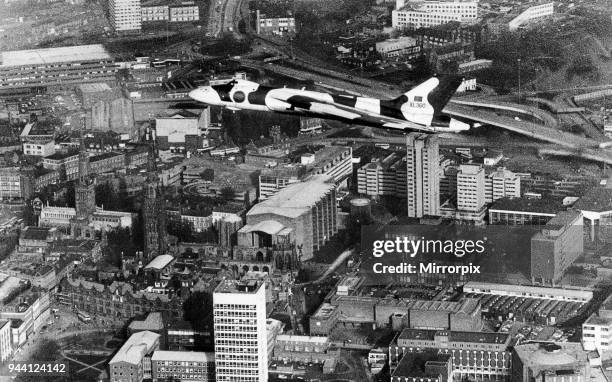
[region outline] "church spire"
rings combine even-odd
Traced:
[[[85,117],[82,117],[82,123],[80,133],[79,142],[79,174],[78,172],[79,177],[79,181],[83,184],[88,181],[89,173],[89,156],[86,149],[85,142],[84,134],[85,126]]]

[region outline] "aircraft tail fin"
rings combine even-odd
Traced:
[[[433,77],[413,88],[400,97],[406,102],[423,103],[427,103],[433,108],[434,116],[439,115],[450,99],[455,93],[462,82],[463,78],[459,76],[445,76],[443,77]]]

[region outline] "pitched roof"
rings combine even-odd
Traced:
[[[109,364],[124,362],[132,364],[139,364],[146,354],[150,353],[154,348],[159,346],[159,341],[160,335],[150,331],[143,331],[134,334],[128,339],[111,360]]]

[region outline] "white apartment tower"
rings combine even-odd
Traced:
[[[141,31],[142,21],[141,0],[109,0],[109,13],[111,26],[116,33],[132,33]]]
[[[259,280],[251,280],[244,282],[229,280],[224,280],[218,285],[213,294],[214,333],[215,349],[215,370],[217,382],[268,382],[268,348],[266,326],[266,302],[265,283]]]
[[[408,216],[419,218],[427,215],[436,216],[440,216],[440,200],[439,191],[440,175],[439,142],[436,135],[418,133],[414,133],[407,136],[407,153],[406,157],[407,173],[407,208]]]
[[[458,210],[462,211],[477,212],[484,208],[485,204],[485,169],[479,165],[461,165],[457,174],[457,206]]]

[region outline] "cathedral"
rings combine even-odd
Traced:
[[[166,228],[166,224],[165,203],[160,185],[156,164],[156,151],[153,143],[149,150],[147,170],[148,172],[143,205],[142,208],[142,214],[144,226],[144,254],[147,260],[153,260],[156,256],[165,254],[168,248],[168,238]]]

